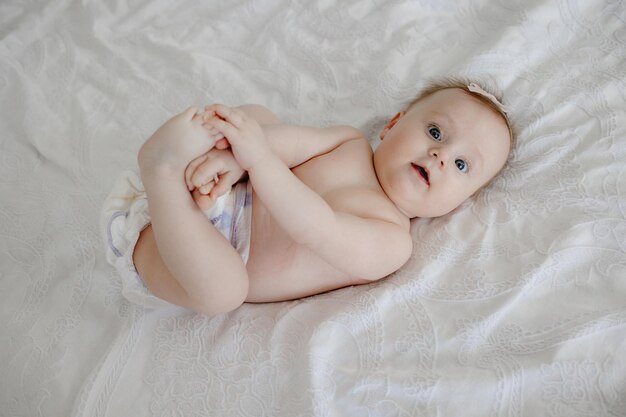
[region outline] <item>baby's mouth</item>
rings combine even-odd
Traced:
[[[423,167],[415,164],[412,164],[413,166],[427,185],[430,186],[429,178],[429,174],[427,170]]]

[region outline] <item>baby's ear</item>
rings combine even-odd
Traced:
[[[388,131],[392,129],[398,121],[405,113],[406,112],[398,112],[389,122],[382,131],[381,131],[379,136],[382,141],[388,132]]]

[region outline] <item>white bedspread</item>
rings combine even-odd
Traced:
[[[0,416],[618,416],[626,416],[626,4],[620,0],[307,1],[303,0],[172,1],[2,0],[0,12]],[[520,136],[509,165],[498,180],[451,216],[413,222],[414,254],[402,269],[383,281],[290,302],[243,306],[235,312],[211,319],[180,309],[145,310],[122,300],[117,275],[105,261],[97,223],[101,204],[120,170],[136,168],[136,153],[143,140],[168,117],[189,105],[221,102],[232,105],[255,102],[269,106],[286,122],[323,126],[337,123],[358,126],[374,140],[387,119],[404,106],[428,79],[443,75],[462,75],[501,88]]]

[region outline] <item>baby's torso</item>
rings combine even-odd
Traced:
[[[248,301],[253,302],[278,301],[298,298],[338,288],[368,282],[357,277],[350,277],[332,267],[307,248],[297,244],[286,234],[274,220],[259,198],[253,193],[252,226],[250,254],[247,265],[250,281]],[[314,158],[293,169],[293,173],[304,183],[319,194],[336,211],[340,211],[363,217],[374,217],[398,223],[402,222],[394,206],[386,197],[377,180],[372,162],[372,152],[369,144],[363,139],[348,141],[331,152]]]

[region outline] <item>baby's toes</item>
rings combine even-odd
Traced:
[[[198,113],[198,107],[194,105],[192,105],[184,111],[178,115],[177,116],[182,118],[186,120],[193,120],[193,118],[197,117]]]
[[[201,112],[196,113],[191,119],[192,124],[200,126],[203,126],[204,122],[204,118],[205,112],[201,111]]]

